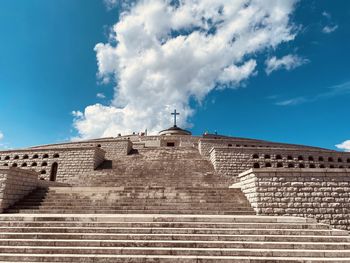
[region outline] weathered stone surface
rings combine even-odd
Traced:
[[[250,201],[257,213],[267,215],[288,215],[317,218],[321,222],[327,223],[337,228],[350,230],[350,198],[349,183],[346,179],[350,177],[350,169],[271,169],[253,169],[239,174],[242,190]],[[274,184],[275,179],[286,183],[290,183],[291,187],[285,187]],[[297,177],[301,181],[296,181]],[[254,184],[250,183],[254,180]]]

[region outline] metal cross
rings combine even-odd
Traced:
[[[180,115],[180,113],[177,113],[176,110],[176,108],[173,113],[170,114],[173,115],[174,115],[174,127],[176,127],[176,121],[177,115]]]

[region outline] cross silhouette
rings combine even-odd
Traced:
[[[180,113],[177,113],[176,110],[176,108],[173,113],[170,114],[173,115],[174,115],[174,127],[176,127],[176,121],[177,115],[180,115]]]

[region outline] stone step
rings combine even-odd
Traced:
[[[30,262],[34,263],[43,262],[56,262],[65,263],[72,262],[95,263],[123,263],[127,262],[140,263],[153,263],[157,262],[168,263],[215,263],[219,262],[224,263],[292,263],[342,263],[349,262],[350,258],[327,258],[321,257],[317,258],[288,256],[280,257],[256,257],[248,256],[250,257],[236,256],[194,256],[160,255],[149,255],[145,257],[144,255],[90,255],[52,254],[54,255],[46,254],[28,254],[24,255],[20,254],[2,253],[0,256],[0,262]]]
[[[0,233],[0,239],[50,239],[61,240],[63,239],[68,240],[117,240],[142,240],[165,241],[182,241],[186,240],[211,242],[214,241],[224,241],[257,242],[301,242],[324,243],[332,242],[337,243],[350,242],[349,237],[347,236],[325,236],[319,235],[315,236],[311,235],[218,235],[196,234],[142,234],[133,234],[91,233],[18,233]]]
[[[267,249],[297,249],[320,250],[350,249],[350,243],[346,242],[341,243],[323,242],[314,243],[312,242],[273,242],[245,241],[210,241],[204,240],[200,241],[196,240],[81,240],[59,239],[0,239],[0,246],[45,246],[52,247],[50,246],[69,247],[116,247],[166,247],[211,248],[224,248]]]
[[[125,205],[113,204],[109,205],[105,203],[103,206],[92,202],[84,204],[78,204],[74,203],[69,205],[59,204],[54,205],[50,204],[34,205],[17,205],[15,209],[37,209],[41,210],[54,209],[74,209],[79,208],[79,210],[83,209],[90,210],[109,210],[107,209],[116,210],[167,210],[182,209],[194,211],[199,211],[216,210],[220,209],[231,211],[254,211],[248,206],[240,206],[236,205],[226,204],[225,203],[216,205],[214,204],[199,204],[189,203],[185,204],[181,203],[175,204],[160,204],[156,205],[148,204],[132,204],[134,205],[129,204]]]
[[[250,210],[244,211],[233,211],[235,210],[226,211],[208,210],[204,211],[184,210],[178,211],[177,209],[173,210],[112,210],[110,209],[106,210],[98,209],[94,210],[78,209],[23,209],[8,209],[6,213],[17,213],[36,214],[36,213],[67,214],[73,213],[82,214],[90,213],[91,214],[117,214],[115,213],[124,214],[140,214],[144,213],[151,214],[186,214],[215,215],[253,215],[256,213]]]
[[[111,215],[101,214],[96,215],[84,214],[56,214],[50,215],[42,214],[38,215],[36,214],[32,215],[28,214],[19,214],[0,214],[0,222],[18,221],[31,222],[44,222],[48,221],[73,222],[102,222],[106,223],[127,222],[163,222],[167,223],[180,222],[199,222],[222,223],[252,223],[250,224],[259,223],[284,223],[288,224],[309,223],[316,223],[316,220],[312,218],[306,218],[286,216],[268,216],[246,215],[226,215],[222,216],[210,215],[188,215],[184,214],[178,215],[143,214],[121,215],[115,214]],[[345,232],[347,231],[336,230],[341,232]]]
[[[233,235],[298,235],[327,236],[340,235],[344,232],[339,233],[332,230],[324,229],[262,229],[254,228],[250,229],[240,228],[236,228],[232,229],[228,228],[189,228],[181,227],[183,228],[165,227],[49,227],[45,228],[39,227],[32,227],[28,228],[18,227],[0,227],[0,233],[40,233],[113,233],[148,234],[188,234]]]
[[[29,254],[66,254],[77,255],[81,254],[85,255],[89,254],[94,255],[168,255],[176,255],[181,256],[185,255],[208,256],[243,256],[250,257],[248,256],[260,257],[282,257],[288,255],[296,257],[315,257],[324,258],[345,257],[350,258],[350,250],[318,250],[296,249],[262,249],[226,248],[217,249],[213,248],[182,248],[174,247],[170,248],[166,247],[57,247],[59,246],[51,247],[43,246],[45,247],[17,246],[0,246],[0,253],[14,253],[16,254],[21,253],[22,255]]]
[[[201,228],[199,227],[208,228],[239,228],[250,229],[254,228],[263,229],[330,229],[329,225],[323,224],[317,224],[311,223],[307,224],[303,223],[296,224],[298,223],[220,223],[198,222],[130,222],[113,222],[115,223],[107,222],[68,222],[46,221],[33,222],[13,221],[0,221],[0,227],[40,227],[44,228],[51,227],[142,227],[169,227],[180,228],[184,227],[189,228]]]

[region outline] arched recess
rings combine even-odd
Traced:
[[[57,173],[58,169],[58,165],[57,162],[54,162],[51,167],[50,177],[50,181],[56,181]]]

